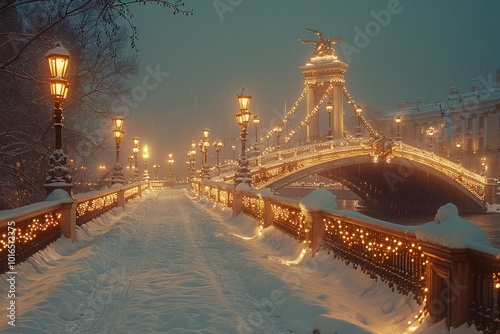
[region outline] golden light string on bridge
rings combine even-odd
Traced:
[[[296,130],[291,130],[288,135],[284,138],[284,142],[287,143],[289,142],[295,133],[296,133],[306,125],[307,125],[311,118],[316,114],[319,109],[319,108],[324,101],[328,96],[328,94],[334,86],[333,82],[332,84],[331,82],[325,93],[320,100],[313,110],[309,115],[307,115],[305,120],[300,123]]]
[[[363,114],[357,115],[356,112],[358,105],[356,104],[347,90],[347,89],[344,85],[343,89],[343,93],[348,102],[356,116],[360,117],[361,121],[371,136],[377,136],[378,134],[372,127],[364,116]]]
[[[305,94],[309,88],[306,84],[302,92],[299,97],[295,102],[293,106],[286,114],[284,118],[279,125],[283,126],[287,124],[289,119],[295,112],[299,104],[302,100],[304,98]],[[274,126],[272,129],[267,132],[267,134],[261,137],[259,143],[261,144],[263,143],[274,135]]]

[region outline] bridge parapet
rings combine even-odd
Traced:
[[[395,145],[392,150],[392,156],[397,157],[422,164],[423,165],[430,167],[430,170],[434,170],[450,178],[472,193],[480,202],[483,202],[485,198],[485,192],[488,181],[486,177],[473,172],[459,165],[430,152],[402,143],[399,145]]]
[[[0,211],[0,274],[12,270],[10,266],[21,263],[34,254],[56,240],[62,235],[74,241],[76,237],[76,226],[81,225],[106,212],[117,206],[124,206],[125,202],[141,194],[141,190],[145,190],[150,186],[146,184],[135,183],[121,187],[89,192],[75,195],[74,199],[68,197],[46,201],[10,210]],[[10,253],[11,249],[15,249],[15,253]]]
[[[317,212],[306,212],[299,201],[291,200],[270,194],[268,190],[246,189],[239,187],[235,190],[230,185],[208,181],[201,186],[205,194],[213,194],[212,189],[216,187],[219,194],[224,188],[227,193],[240,193],[234,197],[233,207],[239,207],[240,211],[257,220],[262,228],[270,225],[295,239],[304,243],[305,247],[313,251],[314,236],[322,236],[322,247],[339,259],[377,280],[381,280],[404,295],[411,294],[417,303],[423,307],[416,312],[415,319],[421,319],[428,313],[435,322],[446,318],[448,327],[457,327],[466,322],[480,330],[488,332],[500,332],[500,249],[481,245],[469,244],[463,249],[456,249],[434,244],[417,238],[415,226],[402,226],[373,219],[359,214],[355,216],[339,211],[319,208]]]

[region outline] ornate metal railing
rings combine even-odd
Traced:
[[[233,209],[240,207],[242,212],[258,221],[261,225],[270,226],[269,222],[277,229],[310,247],[313,234],[317,236],[323,233],[322,247],[339,259],[377,280],[381,280],[394,290],[406,295],[411,295],[422,308],[416,312],[415,317],[421,320],[425,314],[435,315],[443,310],[454,310],[447,313],[436,315],[447,319],[448,326],[457,327],[465,322],[475,325],[477,329],[489,333],[500,333],[500,250],[492,247],[470,245],[463,249],[452,249],[416,238],[416,227],[399,225],[347,216],[334,212],[321,210],[315,213],[315,217],[311,223],[313,215],[300,205],[300,202],[272,195],[253,189],[235,191],[232,185],[215,184],[210,182],[193,189],[204,189],[203,194],[210,194],[213,187],[217,187],[220,196],[211,198],[229,207],[228,196],[233,195],[233,201],[241,201],[232,205]]]
[[[122,188],[115,188],[76,195],[74,201],[69,198],[38,203],[11,210],[0,211],[0,274],[11,270],[11,265],[19,264],[60,237],[62,233],[61,223],[64,217],[68,224],[81,225],[119,205],[119,197],[123,196],[123,203],[135,196],[139,195],[141,190],[147,189],[150,185],[146,184],[133,184],[127,185]],[[75,218],[72,223],[70,216]]]

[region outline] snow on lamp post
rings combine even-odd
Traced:
[[[134,158],[134,179],[135,181],[139,181],[140,180],[139,176],[138,161],[138,153],[140,150],[139,146],[140,138],[138,137],[134,137],[133,140],[133,144],[134,144],[133,148]]]
[[[204,178],[210,178],[209,169],[207,160],[207,156],[208,148],[210,145],[209,140],[209,136],[210,130],[206,128],[202,131],[203,135],[203,139],[200,143],[200,148],[202,155],[203,160],[202,169],[202,173],[201,177]]]
[[[252,97],[244,94],[243,90],[237,97],[239,105],[240,112],[236,114],[236,118],[239,125],[241,129],[240,133],[241,149],[240,156],[238,162],[238,167],[235,176],[235,181],[236,185],[243,183],[250,185],[251,183],[250,171],[248,165],[249,163],[246,156],[246,141],[247,129],[250,119],[251,114],[248,110],[249,104]]]
[[[114,128],[113,132],[113,136],[115,140],[116,148],[116,162],[114,167],[114,171],[112,179],[112,184],[119,183],[117,184],[122,184],[125,182],[124,177],[122,170],[123,169],[119,162],[120,146],[120,142],[123,138],[124,132],[123,130],[124,118],[118,116],[113,118]]]
[[[144,145],[142,152],[143,152],[142,155],[144,162],[144,167],[143,178],[145,181],[149,181],[149,175],[147,167],[147,161],[149,157],[149,149],[148,145]]]
[[[72,178],[66,166],[67,158],[62,148],[62,103],[67,97],[69,87],[66,77],[70,56],[67,50],[57,43],[55,48],[46,53],[45,58],[49,61],[50,77],[49,81],[51,94],[54,99],[54,116],[55,142],[55,149],[49,158],[52,166],[49,170],[44,186],[47,195],[51,194],[54,189],[64,189],[71,197],[73,185]]]
[[[255,138],[254,153],[255,155],[259,155],[260,153],[259,148],[258,133],[258,129],[260,121],[259,117],[258,115],[254,115],[253,118],[253,123],[255,130]]]
[[[331,140],[333,137],[332,138],[331,121],[331,114],[333,110],[333,106],[331,102],[329,101],[326,105],[326,109],[328,113],[328,130],[327,139]]]

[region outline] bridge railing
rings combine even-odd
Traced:
[[[22,262],[63,235],[75,241],[76,235],[76,227],[85,223],[117,206],[124,206],[125,202],[136,196],[139,196],[150,186],[146,183],[134,183],[125,185],[121,188],[113,188],[74,195],[74,200],[69,197],[42,202],[10,210],[0,211],[0,273],[11,271],[18,264]]]
[[[200,185],[205,191],[197,193],[229,207],[227,200],[221,200],[231,195],[233,199],[232,207],[234,215],[243,213],[257,220],[262,227],[272,226],[306,245],[314,255],[321,247],[347,264],[351,264],[375,280],[379,279],[404,295],[410,294],[421,307],[414,316],[419,319],[428,314],[436,322],[446,318],[449,327],[457,327],[467,322],[488,333],[500,333],[500,249],[481,245],[469,244],[463,249],[456,249],[434,244],[417,238],[415,226],[404,226],[376,220],[362,215],[348,215],[327,209],[318,209],[310,210],[298,201],[274,196],[268,189],[258,190],[240,185],[235,189],[230,185],[208,181]],[[213,194],[225,192],[223,196]]]

